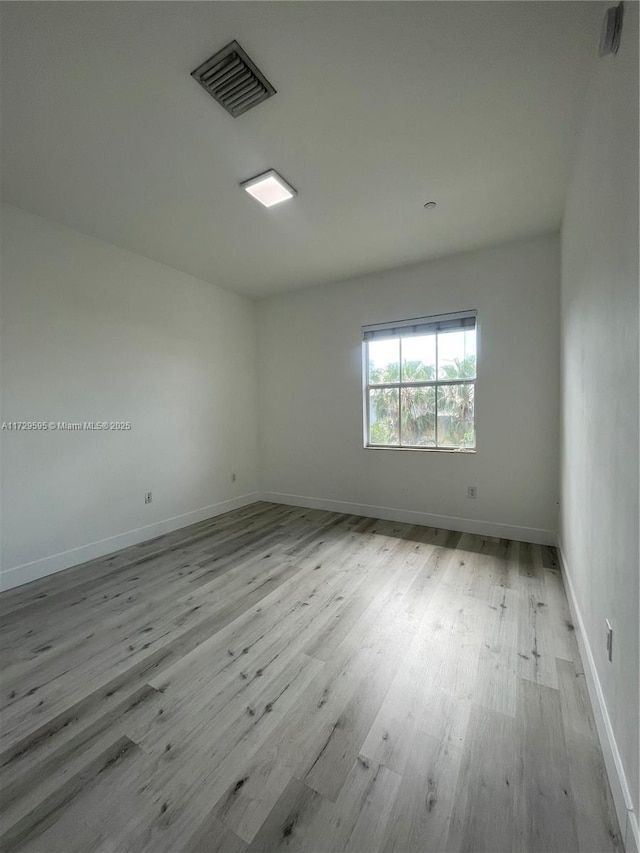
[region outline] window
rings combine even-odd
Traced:
[[[362,327],[363,338],[365,381],[365,445],[371,447],[425,448],[457,450],[473,450],[475,446],[476,312],[471,311]]]

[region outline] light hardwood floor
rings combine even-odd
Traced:
[[[622,848],[569,611],[553,549],[455,532],[261,503],[158,538],[1,595],[2,657],[1,807],[0,850],[46,853],[292,853],[401,853],[608,853]]]

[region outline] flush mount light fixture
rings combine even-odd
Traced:
[[[275,170],[271,169],[240,184],[249,194],[266,207],[270,207],[292,198],[297,194],[296,190],[281,177]]]
[[[434,201],[429,201],[424,204],[424,208],[427,209],[432,209],[436,207],[436,202]]]

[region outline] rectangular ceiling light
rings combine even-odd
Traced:
[[[296,190],[289,184],[274,170],[270,170],[240,184],[249,194],[266,207],[270,207],[292,198],[297,194]]]

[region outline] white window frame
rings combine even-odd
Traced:
[[[363,423],[364,448],[371,449],[421,451],[444,453],[472,454],[477,452],[478,439],[476,403],[476,392],[478,376],[479,328],[476,309],[460,312],[423,317],[366,326],[362,326]],[[431,333],[435,333],[436,361],[437,366],[438,342],[438,333],[457,328],[474,328],[476,336],[476,374],[474,379],[441,379],[413,381],[402,381],[402,337]],[[438,415],[437,404],[439,387],[464,384],[474,386],[474,432],[475,442],[473,447],[457,446],[437,446],[438,436]],[[435,446],[413,445],[402,445],[402,388],[435,387]],[[398,389],[398,445],[373,444],[369,441],[370,435],[370,389],[393,389]],[[399,382],[369,384],[369,341],[395,338],[399,338]]]

